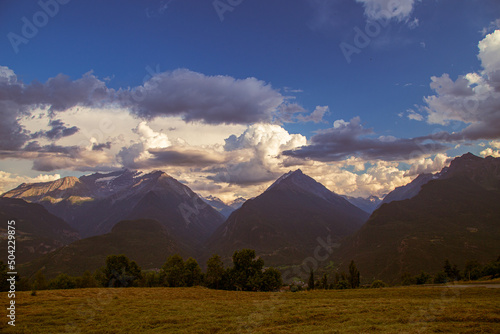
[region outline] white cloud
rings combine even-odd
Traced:
[[[491,141],[487,144],[491,147],[489,147],[480,152],[480,155],[485,156],[483,157],[490,156],[497,158],[500,157],[500,141]],[[486,146],[483,142],[483,147]]]
[[[299,147],[305,145],[307,141],[306,137],[300,134],[290,134],[285,129],[278,125],[266,124],[260,124],[250,125],[245,132],[239,136],[232,135],[226,139],[226,143],[224,149],[229,152],[237,151],[238,155],[242,161],[236,161],[228,164],[225,171],[230,179],[230,183],[255,183],[273,180],[283,172],[283,164],[285,157],[280,156],[282,151]]]
[[[493,21],[487,26],[489,27],[485,27],[480,31],[483,36],[484,36],[493,31],[500,28],[500,19],[497,19]]]
[[[480,156],[481,155],[485,157],[487,156],[491,156],[495,158],[496,158],[500,157],[500,150],[494,150],[491,148],[486,148],[486,149],[480,152]]]
[[[420,174],[427,173],[433,173],[441,171],[445,166],[449,165],[452,159],[445,154],[436,154],[435,159],[429,158],[424,158],[418,159],[412,163],[410,168],[405,174],[405,176],[416,176]]]
[[[489,145],[497,149],[500,149],[500,141],[492,141],[488,143],[490,144]]]
[[[487,139],[493,139],[500,138],[500,30],[496,30],[478,43],[479,51],[478,57],[483,67],[483,71],[470,73],[458,77],[454,82],[447,73],[439,77],[432,77],[431,88],[437,93],[424,99],[427,105],[420,109],[427,113],[427,123],[446,125],[451,121],[459,121],[469,125],[462,131],[455,133],[442,133],[441,140],[449,142],[453,141]]]
[[[298,116],[297,119],[302,122],[310,122],[319,123],[324,121],[323,118],[325,114],[329,113],[329,107],[327,106],[316,106],[315,110],[310,114],[305,116],[301,115]]]
[[[413,120],[419,121],[423,121],[425,117],[418,113],[413,110],[409,109],[407,112],[407,115],[408,119]]]
[[[317,163],[313,166],[300,167],[304,172],[323,184],[329,189],[338,194],[363,197],[367,197],[371,195],[382,196],[393,190],[396,187],[404,185],[411,182],[412,178],[405,175],[405,171],[399,169],[397,163],[379,161],[368,168],[361,175],[341,168],[341,165],[329,165],[321,163]]]
[[[408,19],[413,11],[416,0],[356,0],[357,2],[362,3],[365,9],[365,14],[368,19],[372,20],[391,19],[395,19],[400,22]],[[418,25],[418,19],[416,24]]]

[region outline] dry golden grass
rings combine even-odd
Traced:
[[[500,333],[500,289],[433,287],[405,287],[399,288],[316,291],[292,293],[263,293],[216,291],[203,288],[149,288],[64,290],[38,291],[35,297],[29,292],[17,293],[16,306],[17,316],[15,328],[7,325],[4,306],[0,328],[1,333],[431,333],[435,332],[462,333]],[[1,304],[7,305],[6,293],[2,293]]]

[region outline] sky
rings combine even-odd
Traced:
[[[204,196],[215,195],[228,202],[240,196],[248,198],[258,195],[282,174],[298,168],[338,194],[363,197],[383,195],[415,178],[418,174],[438,172],[454,158],[470,151],[479,156],[500,157],[500,3],[496,0],[204,0],[95,1],[61,0],[23,1],[0,1],[0,191],[6,191],[24,182],[45,182],[60,178],[122,169],[163,170]]]

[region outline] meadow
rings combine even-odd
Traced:
[[[7,325],[5,308],[8,302],[6,292],[1,295],[2,315],[0,332],[5,333],[436,333],[500,333],[500,289],[477,287],[462,288],[449,286],[420,287],[414,286],[371,289],[339,290],[323,290],[267,293],[263,292],[241,292],[212,290],[200,287],[190,288],[100,288],[38,291],[34,297],[29,291],[16,293],[16,327]]]

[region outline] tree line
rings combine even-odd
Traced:
[[[476,260],[470,260],[466,262],[463,270],[460,270],[456,264],[452,264],[447,258],[445,261],[442,270],[432,275],[424,271],[415,276],[407,272],[402,275],[401,279],[402,285],[409,285],[418,284],[416,285],[435,283],[433,284],[438,284],[462,280],[466,280],[470,281],[482,279],[492,279],[500,277],[500,255],[497,259],[487,264],[483,265]]]
[[[233,253],[231,267],[225,267],[220,255],[213,255],[207,262],[207,272],[202,272],[201,268],[195,259],[191,258],[185,260],[178,254],[168,257],[161,269],[153,271],[142,271],[136,262],[129,259],[124,255],[111,255],[106,258],[105,265],[94,272],[86,271],[82,276],[76,277],[65,274],[60,274],[54,279],[47,281],[42,271],[38,271],[31,279],[23,278],[18,280],[17,287],[18,291],[26,290],[65,289],[99,287],[181,287],[204,286],[213,289],[248,291],[278,291],[283,284],[281,274],[277,269],[264,267],[264,262],[261,258],[257,258],[254,250],[244,249]],[[0,260],[1,291],[7,291],[8,287],[6,279],[7,267]]]

